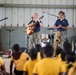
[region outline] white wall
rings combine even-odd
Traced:
[[[76,5],[76,0],[0,0],[0,4],[4,3],[9,4],[49,4],[62,5]]]
[[[41,12],[45,11],[55,15],[58,15],[58,12],[61,10],[63,10],[65,12],[66,16],[66,17],[68,20],[71,28],[73,24],[76,28],[76,9],[52,9],[50,8],[51,9],[46,8],[48,9],[44,8],[13,8],[9,7],[11,8],[6,8],[0,7],[0,19],[5,18],[3,17],[8,17],[8,20],[0,22],[0,25],[4,26],[5,23],[7,25],[5,26],[10,26],[12,23],[12,26],[17,26],[18,23],[20,25],[18,26],[23,26],[23,24],[27,25],[27,24],[31,19],[31,15],[35,12],[37,12],[39,15],[39,17],[43,15],[44,15],[44,18],[42,19],[43,25],[47,27],[48,25],[49,24],[52,28],[57,18],[49,15],[48,14],[44,14]],[[76,0],[0,0],[0,4],[5,4],[3,3],[10,4],[44,4],[47,5],[45,4],[58,5],[76,5]]]

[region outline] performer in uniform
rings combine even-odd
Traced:
[[[57,19],[55,23],[54,28],[58,30],[57,31],[55,35],[54,42],[54,50],[56,50],[58,43],[59,42],[60,42],[60,46],[63,50],[63,44],[65,40],[66,36],[66,33],[69,25],[67,19],[65,19],[65,13],[62,11],[60,11],[59,14],[59,19]]]
[[[28,24],[30,27],[34,22],[35,24],[36,25],[32,35],[30,35],[30,44],[29,48],[32,48],[34,45],[39,44],[39,37],[38,33],[40,30],[40,29],[42,26],[43,25],[41,21],[38,17],[38,15],[39,14],[35,13],[32,15],[32,19]]]

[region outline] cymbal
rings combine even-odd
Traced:
[[[54,28],[47,28],[47,30],[54,30]]]

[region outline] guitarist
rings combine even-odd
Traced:
[[[40,29],[43,25],[41,21],[38,17],[38,15],[39,14],[35,13],[32,15],[32,19],[28,24],[28,26],[30,26],[34,24],[35,24],[35,29],[34,27],[33,33],[34,34],[30,35],[30,47],[31,49],[34,45],[39,44],[39,40],[38,33],[40,30]]]

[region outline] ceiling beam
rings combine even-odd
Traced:
[[[35,4],[0,4],[0,7],[11,7],[24,8],[51,8],[58,9],[56,8],[61,9],[59,8],[66,9],[76,9],[76,5],[47,5]]]

